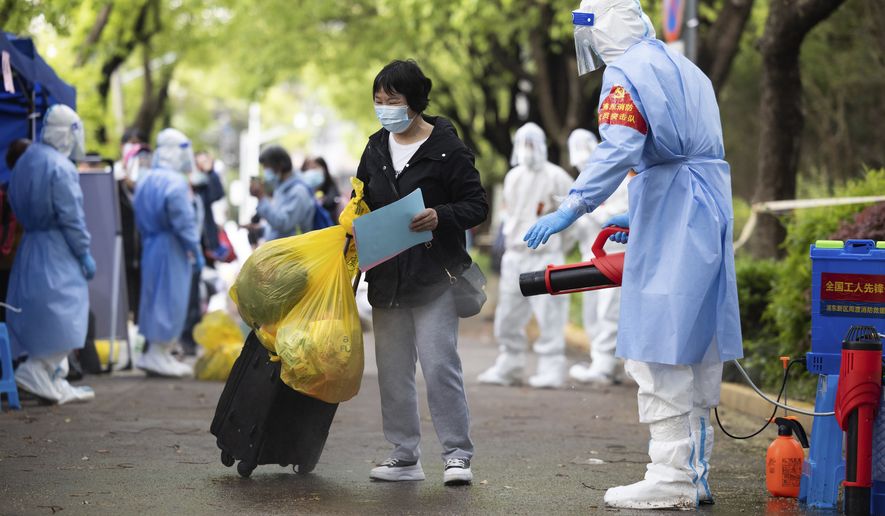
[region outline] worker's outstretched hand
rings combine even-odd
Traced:
[[[80,258],[80,263],[83,274],[86,279],[89,280],[93,279],[96,273],[96,263],[91,254],[87,253]]]
[[[625,212],[611,217],[605,222],[604,227],[617,226],[615,227],[629,228],[629,214]],[[625,232],[619,232],[612,234],[609,238],[609,240],[624,244],[626,244],[628,240],[628,234]]]
[[[551,235],[562,231],[566,229],[582,215],[576,207],[561,206],[557,211],[544,216],[537,221],[528,231],[524,237],[524,240],[530,248],[535,249],[540,245],[546,243]]]

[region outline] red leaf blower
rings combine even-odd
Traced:
[[[624,264],[624,252],[608,254],[603,248],[609,236],[619,232],[629,233],[629,229],[612,226],[604,228],[598,235],[592,247],[594,258],[587,262],[559,266],[549,265],[545,270],[528,272],[520,275],[520,289],[524,297],[546,294],[555,295],[617,287],[621,286]]]
[[[844,487],[844,513],[850,515],[868,515],[870,511],[872,469],[873,426],[881,394],[882,374],[882,346],[876,329],[868,326],[852,326],[843,341],[840,372],[835,403],[835,415],[840,427],[846,434],[846,465]]]

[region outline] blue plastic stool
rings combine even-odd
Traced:
[[[6,324],[0,322],[0,366],[2,366],[2,376],[0,376],[0,393],[7,393],[9,408],[17,410],[21,408],[14,376],[9,339]],[[2,403],[0,403],[0,408],[2,408]]]
[[[837,422],[835,417],[815,417],[813,422],[810,447],[808,459],[804,462],[800,486],[799,501],[812,508],[835,509],[837,506],[838,492],[845,475],[845,463],[842,454],[843,433]],[[834,410],[838,375],[820,375],[818,385],[814,412],[830,412]]]

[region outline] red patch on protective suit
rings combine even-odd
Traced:
[[[621,86],[615,84],[603,102],[599,109],[598,118],[598,125],[601,126],[606,124],[613,125],[619,125],[632,128],[644,135],[647,134],[647,124],[643,117],[634,103],[630,94]]]

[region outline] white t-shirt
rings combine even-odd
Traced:
[[[394,136],[391,134],[389,138],[389,148],[395,173],[397,177],[403,172],[403,170],[415,153],[423,143],[427,141],[427,138],[418,141],[413,143],[404,145],[396,142]]]

